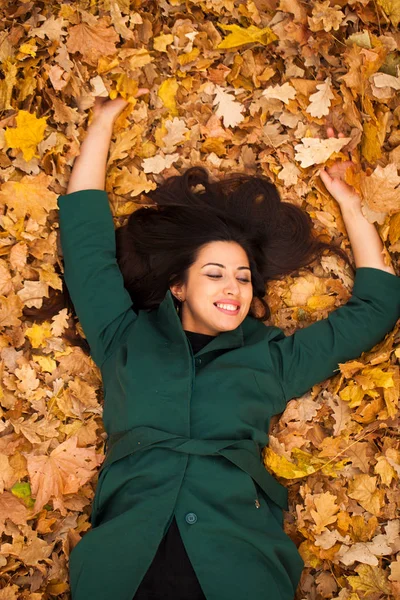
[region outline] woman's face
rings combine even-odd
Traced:
[[[237,242],[215,241],[205,245],[200,249],[198,258],[188,270],[188,279],[186,284],[170,286],[171,292],[177,297],[182,299],[181,312],[181,322],[184,330],[216,336],[223,331],[229,331],[238,327],[248,314],[253,296],[253,289],[249,262],[246,252]],[[216,303],[226,305],[217,307]]]

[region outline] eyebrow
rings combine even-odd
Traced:
[[[200,268],[202,268],[209,265],[213,265],[218,266],[222,268],[227,268],[223,265],[218,263],[207,263]],[[246,269],[251,270],[250,268],[245,266],[240,266],[242,267],[238,267],[238,270],[241,270]]]

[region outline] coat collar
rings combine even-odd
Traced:
[[[180,342],[185,341],[188,345],[188,341],[183,329],[181,321],[175,307],[171,291],[168,289],[164,298],[157,310],[157,314],[159,325],[163,330],[169,339]],[[196,356],[210,351],[234,348],[240,347],[244,345],[244,336],[242,324],[235,329],[230,331],[222,332],[207,344],[203,349],[196,353]]]

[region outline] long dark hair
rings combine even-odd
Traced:
[[[145,195],[152,201],[130,214],[125,224],[115,230],[117,261],[123,276],[125,286],[131,296],[134,310],[152,310],[160,304],[170,286],[187,281],[188,269],[196,260],[202,246],[213,241],[233,241],[242,246],[248,257],[253,281],[253,300],[249,314],[262,321],[269,319],[271,313],[265,298],[267,281],[280,279],[302,268],[309,267],[325,251],[335,252],[354,270],[346,252],[335,244],[318,239],[309,215],[296,205],[281,200],[277,187],[264,175],[253,176],[238,172],[212,182],[208,172],[203,166],[189,167],[182,175],[170,177]],[[49,299],[42,309],[25,309],[24,314],[35,319],[47,319],[67,305],[76,319],[76,316],[68,291],[64,285],[63,292]],[[88,345],[80,342],[81,338],[69,331],[63,334],[68,340],[88,349]]]

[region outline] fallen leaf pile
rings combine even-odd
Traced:
[[[95,96],[123,97],[131,103],[116,120],[107,166],[107,190],[117,226],[140,205],[141,197],[167,177],[201,164],[217,179],[235,170],[266,175],[276,184],[283,199],[302,207],[310,216],[321,239],[335,242],[352,255],[340,209],[318,176],[318,169],[351,156],[355,168],[347,170],[346,181],[362,194],[362,210],[384,241],[386,262],[399,271],[400,231],[400,4],[398,0],[206,0],[35,2],[27,0],[1,4],[0,58],[2,67],[0,82],[0,324],[0,452],[1,600],[69,598],[68,563],[69,552],[87,530],[99,465],[103,462],[102,385],[99,371],[85,351],[62,337],[71,322],[67,307],[41,324],[23,314],[26,308],[41,308],[46,297],[62,288],[58,238],[57,196],[65,193],[72,166],[91,118]],[[284,413],[271,426],[269,447],[264,450],[265,465],[289,490],[290,510],[285,516],[285,529],[296,544],[306,564],[295,600],[383,600],[400,598],[400,435],[399,390],[400,322],[378,345],[355,360],[340,365],[340,373],[289,402]],[[268,286],[267,299],[273,312],[266,325],[276,325],[289,334],[320,319],[349,300],[353,281],[343,260],[327,254],[312,267]],[[345,137],[326,138],[327,125]],[[149,88],[149,94],[135,99],[138,88]]]

